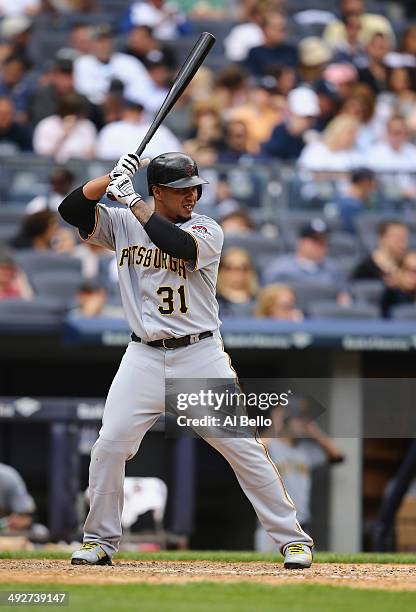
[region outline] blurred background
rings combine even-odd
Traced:
[[[210,31],[218,38],[214,49],[143,155],[153,157],[165,151],[184,151],[197,159],[201,175],[209,180],[197,209],[219,221],[226,237],[217,285],[225,346],[240,377],[329,379],[325,432],[301,414],[273,414],[273,429],[266,432],[269,449],[319,548],[337,551],[380,550],[416,550],[416,444],[411,426],[402,436],[358,436],[366,403],[363,379],[412,379],[416,341],[416,12],[412,1],[314,0],[219,0],[0,0],[0,547],[67,545],[79,540],[88,502],[87,488],[89,453],[98,431],[105,396],[130,335],[122,314],[114,254],[85,242],[56,214],[60,201],[74,187],[109,170],[120,154],[137,149],[184,59],[202,31]],[[163,421],[146,436],[139,453],[127,466],[124,548],[271,549],[225,460],[205,444],[193,439],[165,439]],[[396,398],[387,394],[378,401],[394,413]],[[137,190],[147,197],[145,175],[135,178]],[[353,434],[338,435],[350,423]]]

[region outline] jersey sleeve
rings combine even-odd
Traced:
[[[115,239],[116,227],[119,222],[118,213],[118,209],[108,207],[102,204],[97,204],[95,214],[95,225],[91,233],[87,235],[80,232],[82,238],[90,243],[104,247],[114,251],[116,250]]]
[[[222,229],[214,220],[204,217],[183,230],[191,235],[195,242],[197,255],[195,260],[187,262],[187,267],[192,271],[203,269],[212,263],[220,259],[224,238]]]

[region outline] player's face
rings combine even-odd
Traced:
[[[155,207],[158,212],[173,222],[184,222],[191,218],[192,212],[197,202],[197,195],[198,197],[197,187],[176,188],[160,186],[154,190],[155,200]]]

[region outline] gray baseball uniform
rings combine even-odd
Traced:
[[[193,236],[197,247],[197,261],[185,262],[163,253],[152,242],[142,226],[128,209],[107,207],[101,204],[96,208],[96,226],[88,240],[116,251],[122,301],[128,322],[135,334],[145,342],[211,331],[214,335],[187,346],[172,350],[150,347],[144,343],[130,342],[108,393],[100,434],[91,452],[90,477],[90,510],[84,527],[84,542],[98,542],[109,556],[117,551],[121,535],[121,517],[123,505],[123,485],[125,461],[134,456],[144,435],[164,410],[166,378],[236,378],[229,357],[224,351],[219,330],[218,306],[215,295],[216,280],[223,239],[222,231],[216,222],[205,216],[193,214],[190,220],[178,225]],[[281,547],[292,542],[301,542],[311,546],[313,541],[301,528],[297,521],[295,508],[283,485],[279,474],[262,442],[255,438],[219,438],[207,439],[230,463],[244,492],[252,503],[263,527]]]

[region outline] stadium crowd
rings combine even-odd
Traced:
[[[253,316],[300,321],[305,317],[416,318],[416,20],[413,2],[316,1],[312,10],[306,1],[264,0],[195,0],[118,2],[107,0],[2,0],[0,7],[0,159],[42,159],[54,165],[42,192],[27,200],[11,198],[20,210],[15,225],[0,231],[0,300],[51,300],[76,316],[121,316],[114,257],[104,249],[80,241],[71,228],[61,225],[56,211],[61,200],[77,182],[71,164],[75,159],[109,164],[138,145],[165,96],[177,70],[199,32],[210,28],[217,36],[217,46],[143,154],[152,157],[169,150],[182,150],[195,158],[212,180],[199,206],[221,223],[226,238],[217,287],[221,316]],[[265,217],[261,212],[260,193],[241,199],[233,186],[228,168],[239,168],[239,177],[258,167],[277,172],[290,166],[293,192],[282,211],[276,191],[273,211]],[[6,187],[1,190],[0,217],[10,204]],[[315,202],[313,195],[330,187],[328,195]]]

